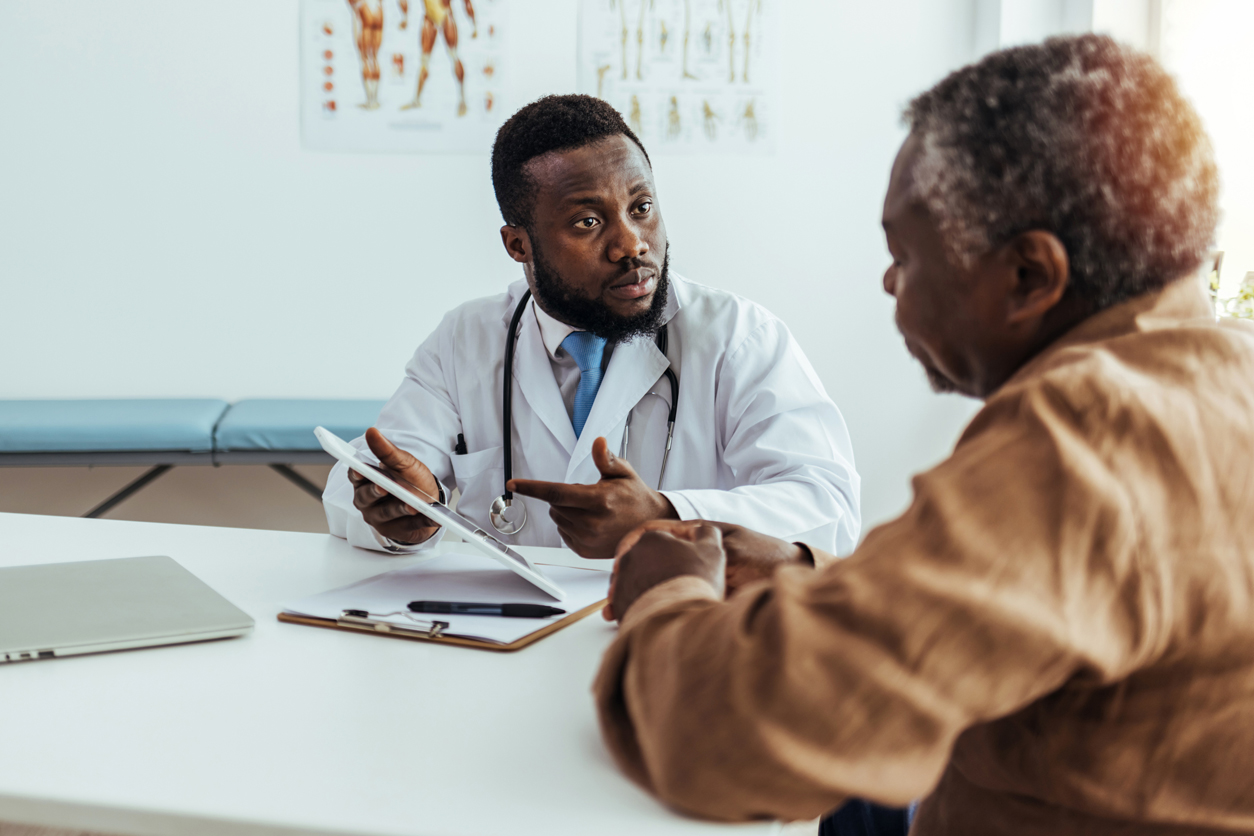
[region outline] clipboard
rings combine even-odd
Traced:
[[[277,620],[283,622],[406,640],[438,643],[501,652],[517,651],[602,609],[609,599],[604,599],[547,625],[508,644],[504,644],[442,634],[442,629],[416,630],[393,624],[356,624],[339,620],[296,615],[282,612],[277,615]],[[436,620],[436,625],[445,623]]]
[[[570,606],[566,613],[536,619],[467,614],[428,615],[411,613],[408,603],[416,600],[509,602],[548,605],[549,596],[515,573],[505,570],[494,560],[478,554],[450,552],[286,604],[277,616],[278,621],[347,631],[502,651],[518,650],[598,610],[607,600],[610,572],[582,567],[545,565],[555,580],[567,589]]]

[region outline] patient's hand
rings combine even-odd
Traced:
[[[812,559],[806,550],[796,545],[735,524],[720,522],[710,522],[705,524],[718,528],[722,535],[722,547],[726,554],[726,592],[729,596],[747,584],[770,577],[779,566],[791,564],[813,566]],[[617,554],[621,554],[631,549],[645,532],[654,531],[668,532],[676,535],[700,521],[687,521],[657,520],[645,524],[627,534],[619,544]]]
[[[721,545],[721,532],[717,526],[699,521],[659,521],[656,525],[643,526],[624,538],[616,556],[609,592],[609,603],[602,612],[607,620],[621,619],[636,600],[650,589],[676,577],[691,575],[704,579],[722,596],[727,559]]]
[[[797,564],[812,566],[813,562],[808,551],[799,546],[738,525],[721,523],[712,523],[722,531],[724,549],[727,553],[727,570],[726,585],[729,596],[742,587],[762,579],[771,577],[775,570],[782,565]]]
[[[347,475],[354,486],[353,503],[368,524],[382,535],[396,542],[415,545],[428,539],[440,528],[436,524],[364,477],[350,469]],[[439,491],[438,483],[427,467],[413,455],[396,447],[378,430],[373,427],[367,430],[365,437],[368,445],[380,462],[380,470],[391,478],[437,500]]]

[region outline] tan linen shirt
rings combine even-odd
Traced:
[[[898,806],[925,795],[912,834],[1254,834],[1254,333],[1241,326],[1215,324],[1200,285],[1189,279],[1109,309],[1083,322],[1020,370],[975,416],[947,461],[914,479],[914,501],[904,516],[873,531],[851,557],[812,569],[791,565],[723,602],[698,577],[677,577],[642,596],[627,614],[594,685],[604,738],[624,771],[675,807],[716,819],[813,818],[855,795]]]

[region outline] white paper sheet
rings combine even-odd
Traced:
[[[416,600],[557,605],[571,614],[603,599],[608,595],[610,572],[550,565],[543,566],[544,573],[566,591],[566,601],[556,602],[522,578],[487,557],[471,554],[450,553],[421,563],[300,600],[285,607],[284,613],[336,620],[345,609],[366,610],[372,619],[411,628],[425,628],[431,620],[448,622],[444,635],[508,644],[565,617],[561,615],[545,619],[527,619],[483,616],[412,614],[383,615],[389,613],[405,613],[409,602]]]

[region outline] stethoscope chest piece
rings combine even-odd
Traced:
[[[493,500],[489,513],[491,524],[501,534],[514,534],[522,530],[527,521],[527,513],[525,504],[520,501],[516,502],[502,495]]]

